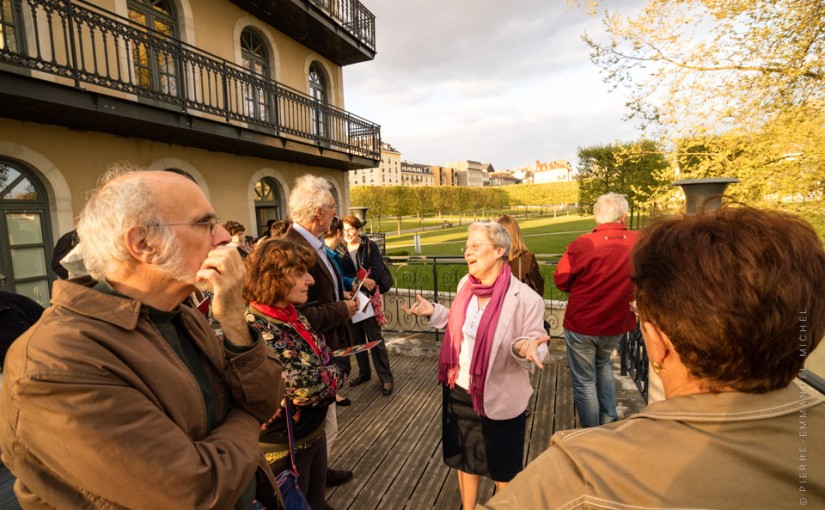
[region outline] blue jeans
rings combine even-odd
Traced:
[[[572,377],[574,401],[582,428],[597,426],[617,420],[616,403],[616,388],[610,358],[611,354],[619,344],[622,335],[612,336],[588,336],[565,330],[565,341],[567,348],[567,355]]]

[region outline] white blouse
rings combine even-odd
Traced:
[[[466,312],[465,321],[462,327],[462,338],[458,360],[459,370],[456,381],[457,385],[465,389],[469,389],[470,379],[470,370],[474,346],[480,321],[486,306],[479,309],[477,296],[472,296],[468,304]]]

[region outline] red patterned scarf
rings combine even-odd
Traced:
[[[495,331],[502,308],[503,301],[510,284],[511,270],[506,262],[492,285],[485,285],[473,276],[469,276],[464,286],[459,290],[451,307],[444,339],[441,347],[439,361],[439,382],[454,387],[459,369],[458,363],[460,348],[463,337],[462,328],[466,320],[467,307],[472,296],[483,297],[490,297],[479,323],[471,360],[469,393],[472,397],[475,412],[482,416],[486,416],[483,405],[484,389]]]
[[[254,302],[249,304],[259,311],[277,320],[290,324],[311,347],[318,357],[321,358],[320,352],[309,330],[307,330],[303,322],[298,319],[298,311],[291,303],[286,308],[266,305]]]

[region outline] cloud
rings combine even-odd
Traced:
[[[519,0],[511,3],[498,0],[417,0],[411,3],[397,0],[365,0],[365,5],[376,15],[377,53],[375,60],[345,68],[346,109],[382,125],[382,138],[399,148],[403,158],[420,163],[436,164],[465,159],[492,162],[498,170],[543,160],[563,158],[575,163],[576,147],[638,137],[632,127],[621,122],[625,100],[616,94],[608,94],[580,36],[586,28],[591,31],[600,29],[600,21],[579,11],[570,12],[563,2],[551,0]]]

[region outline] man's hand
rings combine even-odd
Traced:
[[[212,312],[214,317],[220,324],[226,338],[236,345],[250,345],[254,342],[245,323],[243,314],[244,310],[243,291],[246,270],[240,255],[235,247],[219,246],[209,252],[196,276],[198,283],[207,285],[213,291]]]
[[[414,315],[418,316],[429,317],[434,313],[434,305],[430,302],[421,297],[419,294],[416,294],[416,299],[417,301],[410,309],[403,304],[401,308],[405,313]]]
[[[359,301],[358,295],[354,297],[356,298],[344,301],[343,302],[347,305],[348,319],[351,319],[354,315],[357,309],[358,309]]]
[[[550,336],[542,336],[542,337],[535,339],[524,338],[515,342],[513,346],[514,350],[518,356],[529,362],[533,362],[539,369],[543,369],[542,361],[539,357],[537,351],[539,345],[546,343],[550,340]]]

